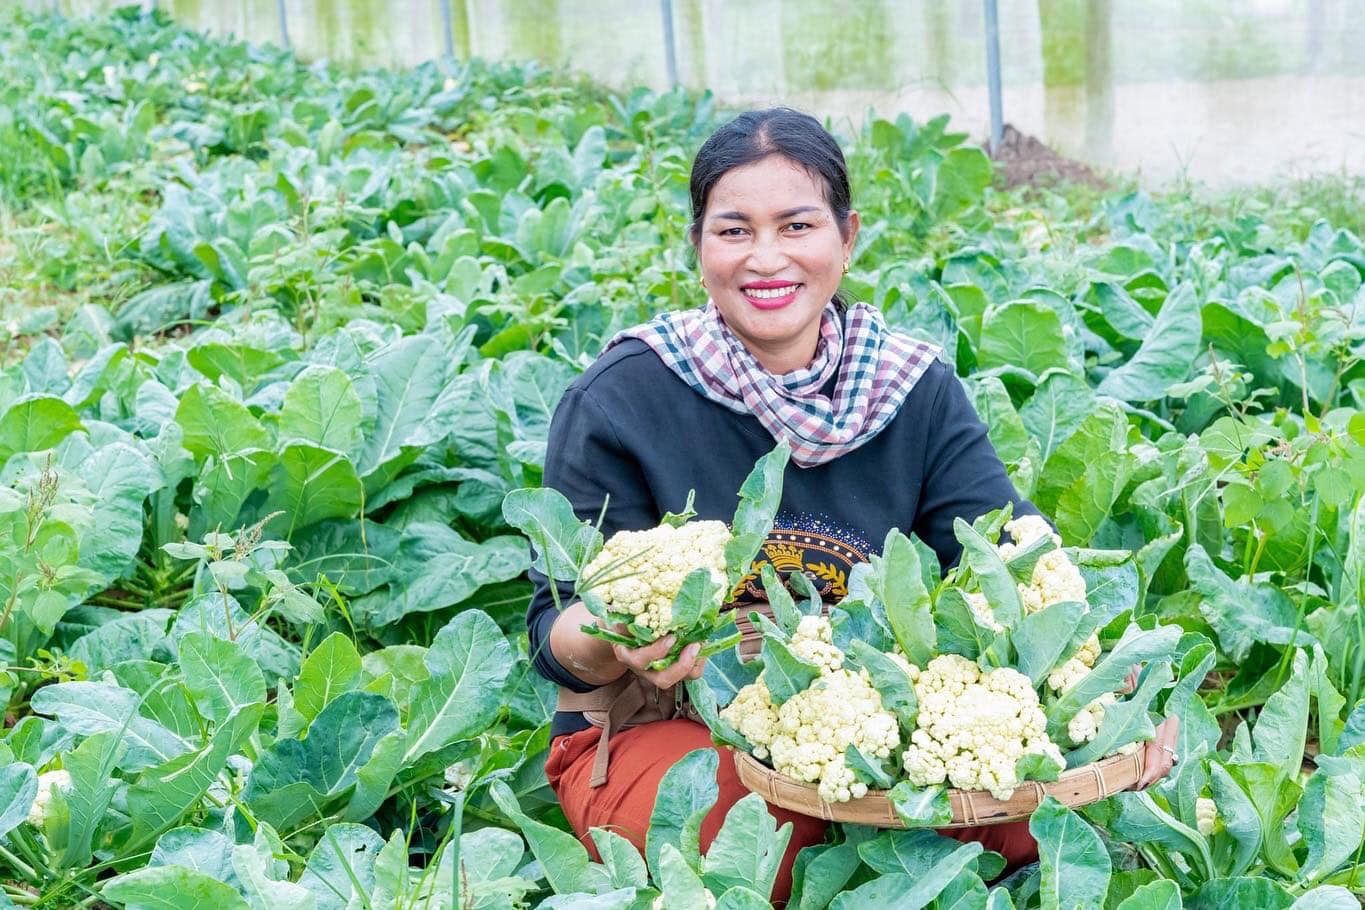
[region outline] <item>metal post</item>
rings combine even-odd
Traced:
[[[282,45],[284,49],[289,50],[291,45],[288,28],[287,16],[285,4],[285,0],[276,0],[277,11],[278,15]]]
[[[443,26],[445,53],[447,57],[454,57],[453,17],[451,6],[451,0],[439,0]]]
[[[663,26],[666,69],[670,88],[676,88],[679,84],[678,69],[676,53],[672,4],[671,0],[660,0],[660,4]]]
[[[997,0],[984,0],[985,18],[987,69],[991,125],[990,130],[990,150],[992,155],[997,154],[1002,141],[1003,131],[1003,122]]]

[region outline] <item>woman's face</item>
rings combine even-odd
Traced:
[[[822,312],[838,288],[845,263],[851,254],[859,224],[857,213],[851,213],[845,237],[825,196],[822,179],[787,158],[775,154],[727,172],[711,189],[702,218],[698,254],[705,285],[726,324],[770,373],[785,373],[808,365],[815,352]]]

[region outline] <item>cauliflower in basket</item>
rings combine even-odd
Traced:
[[[923,670],[911,667],[919,707],[916,728],[902,758],[908,780],[920,787],[950,782],[956,788],[990,791],[997,799],[1007,799],[1019,783],[1015,765],[1025,754],[1038,753],[1064,765],[1059,749],[1046,734],[1046,719],[1029,679],[1014,669],[1002,668],[982,673],[975,663],[958,655],[946,654],[933,658]]]
[[[707,569],[723,593],[726,581],[725,548],[731,537],[728,527],[721,521],[691,521],[677,527],[666,524],[643,531],[622,531],[613,535],[584,571],[587,578],[606,569],[606,577],[589,589],[602,598],[611,611],[633,615],[635,623],[652,630],[657,638],[669,631],[672,619],[672,602],[687,576],[696,569]]]
[[[887,759],[900,744],[899,725],[895,716],[884,709],[867,673],[843,668],[844,653],[831,642],[830,622],[822,617],[805,616],[789,644],[793,653],[821,668],[821,675],[806,689],[779,705],[774,705],[762,673],[756,681],[742,688],[720,716],[752,743],[756,758],[770,758],[776,771],[802,782],[817,783],[819,796],[830,803],[865,796],[867,788],[845,764],[844,753],[851,744],[871,759]]]
[[[1058,548],[1043,554],[1036,563],[1029,583],[1018,585],[1024,613],[1035,613],[1059,601],[1086,601],[1086,584],[1079,570],[1061,548],[1061,540],[1041,516],[1029,514],[1014,519],[1004,525],[1004,529],[1015,541],[1000,544],[997,549],[1002,559],[1008,560],[1017,550],[1027,547],[1042,536],[1051,537]]]

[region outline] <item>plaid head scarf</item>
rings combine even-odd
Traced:
[[[779,376],[766,371],[723,321],[714,302],[704,308],[660,314],[648,323],[623,331],[608,342],[607,349],[627,338],[642,339],[674,373],[701,395],[737,413],[754,415],[775,439],[786,439],[792,447],[792,460],[803,468],[821,464],[858,448],[882,430],[896,414],[912,388],[942,349],[889,329],[880,311],[868,304],[853,304],[842,321],[833,302],[823,310],[815,357],[808,366]],[[820,393],[831,375],[837,375],[832,398]]]

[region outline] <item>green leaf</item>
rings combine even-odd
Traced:
[[[1011,400],[1004,383],[997,376],[985,376],[970,385],[976,412],[988,429],[989,438],[1001,460],[1007,464],[1016,462],[1027,453],[1029,434]]]
[[[409,709],[408,722],[409,736],[403,759],[407,765],[425,754],[483,731],[493,720],[500,708],[500,694],[512,664],[511,648],[497,626],[483,611],[471,610],[457,615],[438,632],[424,659],[430,677],[416,686]]]
[[[790,446],[782,440],[772,451],[760,457],[738,491],[739,502],[730,526],[732,536],[725,548],[728,587],[732,589],[750,570],[753,560],[770,532],[781,501],[784,474],[790,455]]]
[[[20,398],[7,406],[0,416],[0,467],[12,456],[19,453],[42,451],[53,447],[70,434],[83,428],[75,410],[59,397],[47,395],[34,395]]]
[[[1181,635],[1180,627],[1173,626],[1159,626],[1149,631],[1143,630],[1135,624],[1129,626],[1113,649],[1105,654],[1088,674],[1063,692],[1047,710],[1050,737],[1057,742],[1062,742],[1067,724],[1077,712],[1103,694],[1117,691],[1135,665],[1169,656],[1173,651]]]
[[[939,595],[934,607],[937,626],[939,647],[945,653],[958,654],[974,661],[993,647],[996,640],[996,633],[981,626],[962,592],[957,587],[947,587]]]
[[[902,780],[887,795],[895,812],[908,828],[941,827],[952,822],[952,809],[947,789],[941,785],[920,788]]]
[[[1320,881],[1354,856],[1360,848],[1365,834],[1365,808],[1362,804],[1365,786],[1355,773],[1332,773],[1320,767],[1308,780],[1298,807],[1297,826],[1308,849],[1301,873],[1302,880],[1311,882]]]
[[[1268,698],[1251,730],[1254,760],[1277,766],[1286,777],[1292,779],[1297,777],[1305,749],[1309,714],[1309,694],[1308,659],[1302,650],[1296,650],[1290,675],[1282,687]]]
[[[140,697],[132,690],[106,683],[77,681],[42,687],[33,693],[30,706],[35,713],[55,716],[62,727],[74,734],[87,737],[107,733],[117,736],[125,748],[119,766],[125,770],[134,771],[167,761],[189,750],[189,744],[166,727],[138,714]]]
[[[176,411],[175,420],[185,433],[181,444],[201,461],[211,455],[219,457],[254,449],[269,449],[270,436],[243,403],[232,398],[215,386],[201,382],[188,388],[182,396]]]
[[[764,677],[774,704],[780,706],[793,696],[809,687],[820,675],[820,668],[802,660],[794,654],[782,640],[771,634],[764,634],[760,654],[763,665]]]
[[[201,872],[179,866],[161,866],[139,869],[113,878],[102,886],[101,891],[104,897],[131,910],[253,910],[250,906],[231,886],[218,881]]]
[[[1100,837],[1081,817],[1048,795],[1030,817],[1029,830],[1038,843],[1041,874],[1040,896],[1044,910],[1086,910],[1103,906],[1112,871],[1111,861]]]
[[[933,863],[925,869],[922,865],[917,873],[888,872],[853,890],[840,894],[831,905],[831,910],[856,910],[863,907],[895,907],[899,910],[918,910],[929,905],[963,872],[972,867],[983,851],[980,843],[959,844],[948,854],[934,857]]]
[[[323,365],[310,365],[295,377],[285,394],[279,415],[278,434],[282,442],[299,441],[354,456],[363,441],[362,427],[363,411],[361,401],[349,376],[340,369]]]
[[[864,642],[855,640],[851,646],[851,653],[861,668],[867,670],[873,685],[879,694],[883,709],[892,712],[905,730],[913,730],[917,716],[918,706],[912,680],[898,662]]]
[[[298,883],[312,892],[316,899],[318,910],[346,910],[357,895],[368,895],[373,891],[375,860],[384,843],[380,836],[367,826],[348,823],[336,823],[328,826],[309,856]],[[520,839],[506,831],[516,842],[516,854],[519,861],[522,851]],[[481,868],[472,863],[467,868],[471,874]],[[461,838],[461,853],[466,849]],[[495,828],[484,831],[500,831]]]
[[[658,868],[656,876],[664,897],[665,906],[690,907],[703,908],[708,906],[706,889],[701,878],[691,867],[680,851],[671,843],[664,843],[660,849]]]
[[[573,834],[532,819],[522,811],[510,787],[503,781],[497,780],[490,786],[490,793],[500,809],[520,827],[533,853],[543,869],[548,883],[557,893],[589,892],[594,894],[612,889],[612,885],[606,870],[601,866],[592,862],[585,848]]]
[[[180,664],[185,677],[185,683],[202,715],[217,724],[225,723],[232,715],[253,704],[264,703],[266,696],[266,684],[259,667],[235,642],[202,633],[193,632],[184,636],[179,643]]]
[[[925,587],[918,552],[910,539],[893,528],[886,536],[881,553],[869,555],[871,570],[866,577],[867,585],[883,605],[895,638],[912,664],[926,666],[936,651],[936,632],[931,611],[929,592]]]
[[[792,898],[788,905],[796,910],[823,910],[845,886],[859,867],[857,848],[853,843],[847,841],[838,845],[807,847],[798,853],[793,869],[793,889]]]
[[[577,582],[581,570],[595,557],[602,547],[602,536],[591,524],[580,520],[567,499],[557,491],[549,488],[511,490],[503,500],[502,514],[506,522],[528,536],[538,551],[531,566],[546,575],[562,581]]]
[[[1183,907],[1179,886],[1173,881],[1164,879],[1143,884],[1116,906],[1115,910],[1179,910]]]
[[[845,765],[856,774],[857,779],[872,789],[889,790],[895,785],[895,777],[885,769],[882,761],[867,756],[855,745],[850,744],[844,751]]]
[[[357,464],[360,475],[367,476],[401,456],[404,446],[422,444],[437,441],[428,437],[426,425],[433,406],[445,383],[447,361],[439,343],[433,335],[410,335],[381,348],[367,358],[366,364],[375,381],[377,405],[375,426],[367,438]]]
[[[302,717],[305,724],[310,723],[324,707],[338,695],[358,687],[362,668],[362,660],[350,638],[340,632],[334,632],[325,639],[305,658],[293,690],[294,708]]]
[[[1094,391],[1082,378],[1063,370],[1055,370],[1045,375],[1032,396],[1020,409],[1020,419],[1030,434],[1038,441],[1044,458],[1050,457],[1060,444],[1073,433],[1096,407]]]
[[[753,748],[751,743],[730,724],[720,717],[720,707],[712,687],[705,680],[694,679],[686,681],[686,687],[692,706],[711,732],[714,740],[719,743],[732,746],[750,753]]]
[[[660,856],[664,845],[686,851],[686,855],[699,859],[698,840],[701,822],[718,798],[719,790],[716,776],[719,765],[719,756],[715,749],[705,748],[689,752],[672,765],[660,781],[646,836],[646,860],[657,881],[661,878]]]
[[[691,630],[705,619],[708,613],[713,615],[717,613],[724,596],[721,586],[713,579],[709,569],[700,568],[692,571],[684,579],[672,602],[670,629]]]
[[[225,768],[229,756],[240,749],[246,740],[256,731],[265,709],[263,703],[246,706],[229,717],[212,735],[207,745],[198,751],[183,754],[163,764],[147,769],[128,790],[128,808],[133,820],[132,834],[122,849],[131,851],[148,845],[158,834],[174,826],[184,815],[197,807],[210,787]]]
[[[21,762],[13,762],[0,768],[0,812],[0,837],[6,835],[25,820],[37,794],[38,787],[35,769],[31,765]]]
[[[610,876],[612,886],[618,888],[632,887],[643,888],[648,887],[648,871],[643,858],[632,843],[620,835],[607,829],[593,827],[589,833],[605,868]],[[497,831],[497,829],[481,829]],[[509,869],[504,875],[509,874]]]
[[[270,486],[271,505],[286,511],[288,525],[284,536],[291,537],[296,530],[330,518],[343,519],[355,516],[361,509],[364,497],[362,485],[354,466],[344,454],[304,443],[286,445],[279,454],[271,475]]]
[[[1065,338],[1060,317],[1048,304],[1033,300],[1016,300],[990,306],[983,315],[980,345],[977,352],[979,366],[983,369],[998,367],[1014,367],[1026,370],[1037,376],[1052,368],[1067,368],[1069,364]]]
[[[1087,603],[1076,601],[1063,601],[1052,604],[1037,612],[1024,616],[1009,635],[1017,656],[1016,668],[1038,686],[1057,665],[1067,650],[1071,640],[1071,633],[1088,609]]]
[[[79,869],[90,865],[96,837],[108,820],[108,811],[116,790],[111,782],[123,745],[117,733],[105,732],[86,737],[77,747],[65,753],[62,758],[64,769],[71,775],[70,789],[53,788],[43,829],[50,849],[51,869]]]
[[[1226,862],[1223,867],[1230,875],[1237,876],[1248,870],[1259,855],[1263,836],[1261,819],[1256,807],[1247,794],[1222,763],[1213,760],[1209,763],[1211,790],[1219,816],[1234,845],[1232,850],[1230,863]]]
[[[954,534],[963,547],[964,559],[979,583],[997,621],[1007,629],[1013,628],[1020,620],[1023,608],[1015,581],[993,545],[969,524],[960,518],[954,518]]]
[[[1336,885],[1325,885],[1313,889],[1299,896],[1290,906],[1289,910],[1357,910],[1360,904],[1359,900],[1346,888]]]
[[[765,594],[772,609],[776,623],[783,632],[788,635],[794,634],[799,623],[801,616],[791,595],[770,562],[764,562],[761,568],[760,575]]]
[[[1168,294],[1151,328],[1142,337],[1142,344],[1134,355],[1104,377],[1097,390],[1100,394],[1135,403],[1164,399],[1168,387],[1187,378],[1201,350],[1202,325],[1199,304],[1193,284],[1181,283]]]
[[[721,893],[733,887],[746,887],[766,897],[770,895],[784,853],[792,833],[790,821],[779,829],[764,800],[757,793],[750,793],[739,800],[728,810],[721,828],[712,842],[702,863],[703,880],[714,893]]]
[[[1086,417],[1075,430],[1046,460],[1034,496],[1034,502],[1044,513],[1052,516],[1064,542],[1069,545],[1087,545],[1094,537],[1127,483],[1136,465],[1136,459],[1128,450],[1129,423],[1126,415],[1115,404],[1105,404]]]
[[[1186,906],[1187,910],[1246,910],[1253,907],[1257,910],[1282,910],[1291,906],[1293,899],[1284,888],[1268,877],[1256,876],[1214,879],[1203,883],[1188,900]]]
[[[1155,734],[1150,715],[1151,706],[1162,690],[1173,681],[1170,660],[1153,660],[1143,671],[1137,690],[1125,698],[1105,707],[1103,720],[1095,737],[1090,742],[1066,754],[1067,767],[1077,767],[1088,764],[1114,752],[1122,746],[1136,741],[1149,739]]]

